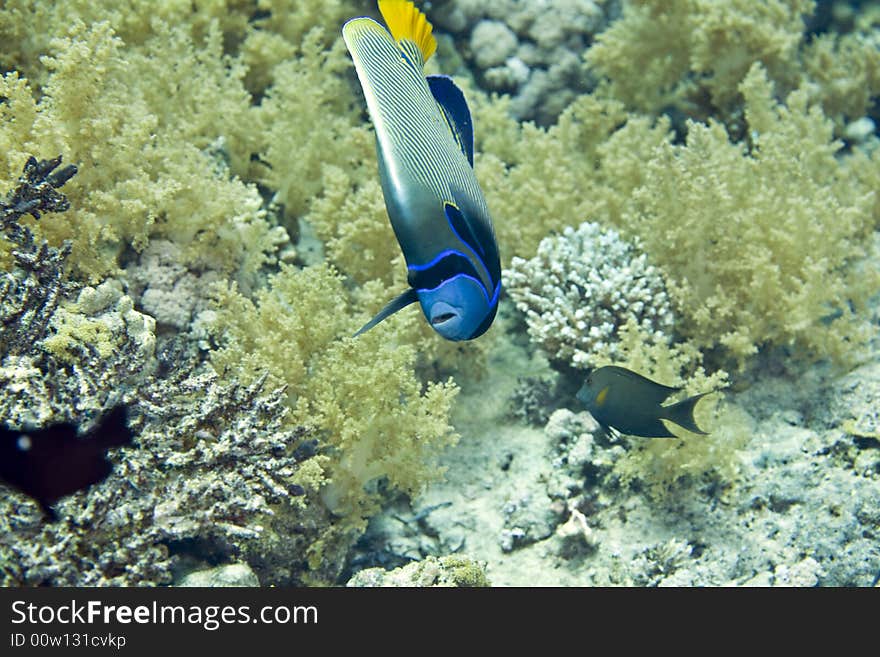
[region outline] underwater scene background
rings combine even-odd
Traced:
[[[465,92],[473,120],[476,176],[492,215],[502,266],[502,297],[494,325],[475,341],[446,342],[410,307],[354,339],[352,335],[408,284],[406,264],[389,222],[377,171],[375,135],[340,29],[352,16],[379,16],[373,0],[65,0],[0,1],[0,417],[2,424],[0,503],[0,582],[6,586],[229,585],[720,585],[873,586],[880,575],[880,140],[880,2],[785,0],[439,0],[420,2],[439,44],[426,72],[449,74]],[[617,437],[603,430],[576,396],[589,371],[612,363],[682,390],[673,400],[711,391],[695,408],[702,436],[672,425],[676,438]],[[117,407],[126,408],[127,440],[101,447],[113,470],[67,491],[77,459],[24,459],[60,495],[30,493],[12,457],[53,426],[66,427],[65,444],[85,445]]]

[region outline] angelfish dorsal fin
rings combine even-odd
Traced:
[[[474,135],[471,115],[463,93],[457,85],[448,76],[438,75],[429,75],[427,81],[431,92],[444,115],[452,133],[472,168],[473,167],[474,151]]]
[[[403,46],[403,41],[410,41],[417,46],[422,60],[422,66],[431,57],[436,50],[437,45],[436,40],[432,33],[432,26],[423,13],[409,0],[378,0],[379,10],[394,40]]]
[[[418,296],[415,289],[410,288],[398,296],[393,299],[377,313],[374,317],[355,333],[353,337],[357,337],[363,333],[369,330],[388,317],[414,302],[418,301]]]

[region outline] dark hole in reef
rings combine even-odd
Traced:
[[[294,451],[293,455],[295,460],[299,462],[303,461],[314,456],[317,454],[318,448],[318,441],[315,439],[309,439],[302,442]]]
[[[169,541],[166,545],[171,556],[183,561],[194,561],[212,567],[230,562],[235,553],[231,545],[203,538],[189,538]]]
[[[707,544],[697,541],[692,541],[691,544],[692,548],[691,553],[691,558],[698,559],[705,551],[708,546]]]
[[[595,495],[589,494],[584,494],[578,502],[576,506],[577,510],[581,512],[584,516],[589,517],[593,516],[601,510],[603,506]]]
[[[589,462],[588,462],[583,465],[581,472],[583,479],[583,484],[585,489],[596,487],[600,485],[602,480],[602,472],[600,468]]]
[[[272,18],[272,11],[267,9],[258,9],[253,12],[248,20],[251,24],[252,23],[262,20]]]
[[[854,436],[853,441],[854,445],[859,449],[863,450],[868,449],[880,449],[880,440],[871,436]]]
[[[771,495],[769,500],[768,507],[770,510],[776,513],[785,513],[793,506],[798,503],[799,500],[783,498]]]

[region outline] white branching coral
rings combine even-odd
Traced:
[[[596,223],[586,222],[577,228],[567,227],[561,236],[551,236],[541,241],[536,256],[530,260],[514,257],[509,270],[505,272],[505,284],[518,309],[525,313],[531,339],[542,347],[553,360],[579,368],[594,367],[599,359],[615,359],[619,328],[632,318],[646,334],[659,341],[667,341],[674,319],[663,276],[639,251],[638,245],[625,242],[616,231],[603,229]]]

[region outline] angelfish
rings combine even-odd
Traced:
[[[691,432],[707,435],[697,425],[693,415],[695,404],[709,392],[695,395],[677,403],[666,406],[661,405],[670,395],[681,390],[680,388],[665,386],[628,369],[617,366],[605,366],[591,372],[576,396],[586,407],[608,435],[611,427],[624,434],[646,437],[676,437],[660,420],[664,420],[677,424]]]
[[[343,37],[354,62],[376,133],[380,181],[391,224],[407,263],[409,288],[390,302],[354,335],[359,335],[406,306],[418,301],[429,324],[444,338],[457,341],[477,338],[489,328],[496,314],[501,286],[501,272],[499,254],[490,214],[473,169],[474,138],[471,115],[463,94],[448,76],[425,76],[423,66],[437,48],[431,26],[422,13],[408,0],[379,0],[378,6],[389,30],[367,17],[353,18],[343,25]]]

